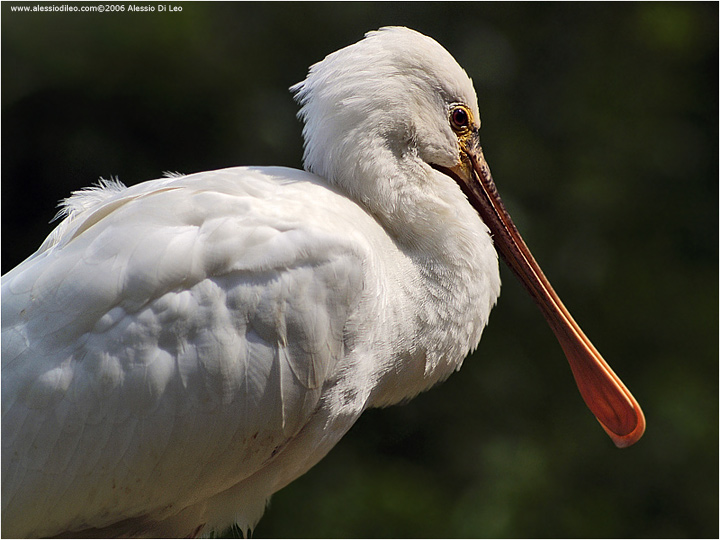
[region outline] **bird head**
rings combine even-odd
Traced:
[[[400,27],[387,27],[367,34],[363,40],[333,53],[311,67],[306,79],[291,88],[301,106],[299,116],[304,122],[304,165],[307,170],[321,176],[378,215],[388,216],[417,205],[417,199],[410,206],[403,202],[443,188],[435,185],[431,164],[450,168],[462,162],[462,149],[456,122],[461,113],[466,115],[467,123],[462,129],[477,134],[480,122],[476,95],[471,80],[448,52],[434,40],[415,31]]]

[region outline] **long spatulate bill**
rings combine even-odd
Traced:
[[[639,405],[627,388],[609,366],[582,331],[553,289],[519,233],[499,197],[476,132],[465,140],[463,163],[450,169],[436,167],[457,181],[492,233],[497,250],[539,306],[565,353],[579,390],[585,402],[617,447],[627,447],[638,441],[643,435],[645,428],[645,418]]]

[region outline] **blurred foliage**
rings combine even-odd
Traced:
[[[473,77],[481,101],[484,148],[509,210],[569,309],[643,405],[648,421],[647,434],[634,448],[616,450],[582,404],[560,350],[532,302],[504,267],[504,290],[479,349],[456,376],[405,406],[367,412],[329,456],[309,473],[275,495],[254,537],[718,537],[718,3],[283,3],[260,4],[184,3],[180,13],[13,13],[10,3],[2,3],[2,260],[4,273],[32,252],[50,230],[57,200],[101,177],[117,176],[129,184],[159,176],[162,171],[191,172],[241,164],[301,166],[301,134],[288,86],[304,78],[308,66],[380,25],[407,25],[438,39]]]

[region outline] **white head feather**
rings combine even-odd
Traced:
[[[291,88],[301,106],[299,116],[305,123],[303,133],[305,139],[304,162],[305,169],[325,178],[387,223],[396,213],[404,214],[417,206],[422,192],[431,196],[435,190],[446,191],[448,185],[434,186],[432,180],[436,178],[429,163],[450,167],[460,162],[458,140],[448,121],[449,108],[454,104],[463,103],[479,118],[477,100],[471,80],[448,52],[434,40],[415,31],[400,27],[387,27],[369,33],[361,41],[333,53],[311,67],[306,79]],[[400,217],[406,224],[408,215]]]

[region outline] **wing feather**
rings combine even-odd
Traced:
[[[2,278],[3,438],[3,535],[43,535],[108,525],[125,518],[154,515],[158,518],[232,486],[260,469],[305,425],[317,407],[323,386],[344,356],[344,328],[362,287],[362,250],[350,235],[353,207],[299,172],[234,169],[155,181],[125,189],[117,185],[69,206],[74,209],[36,254]]]

